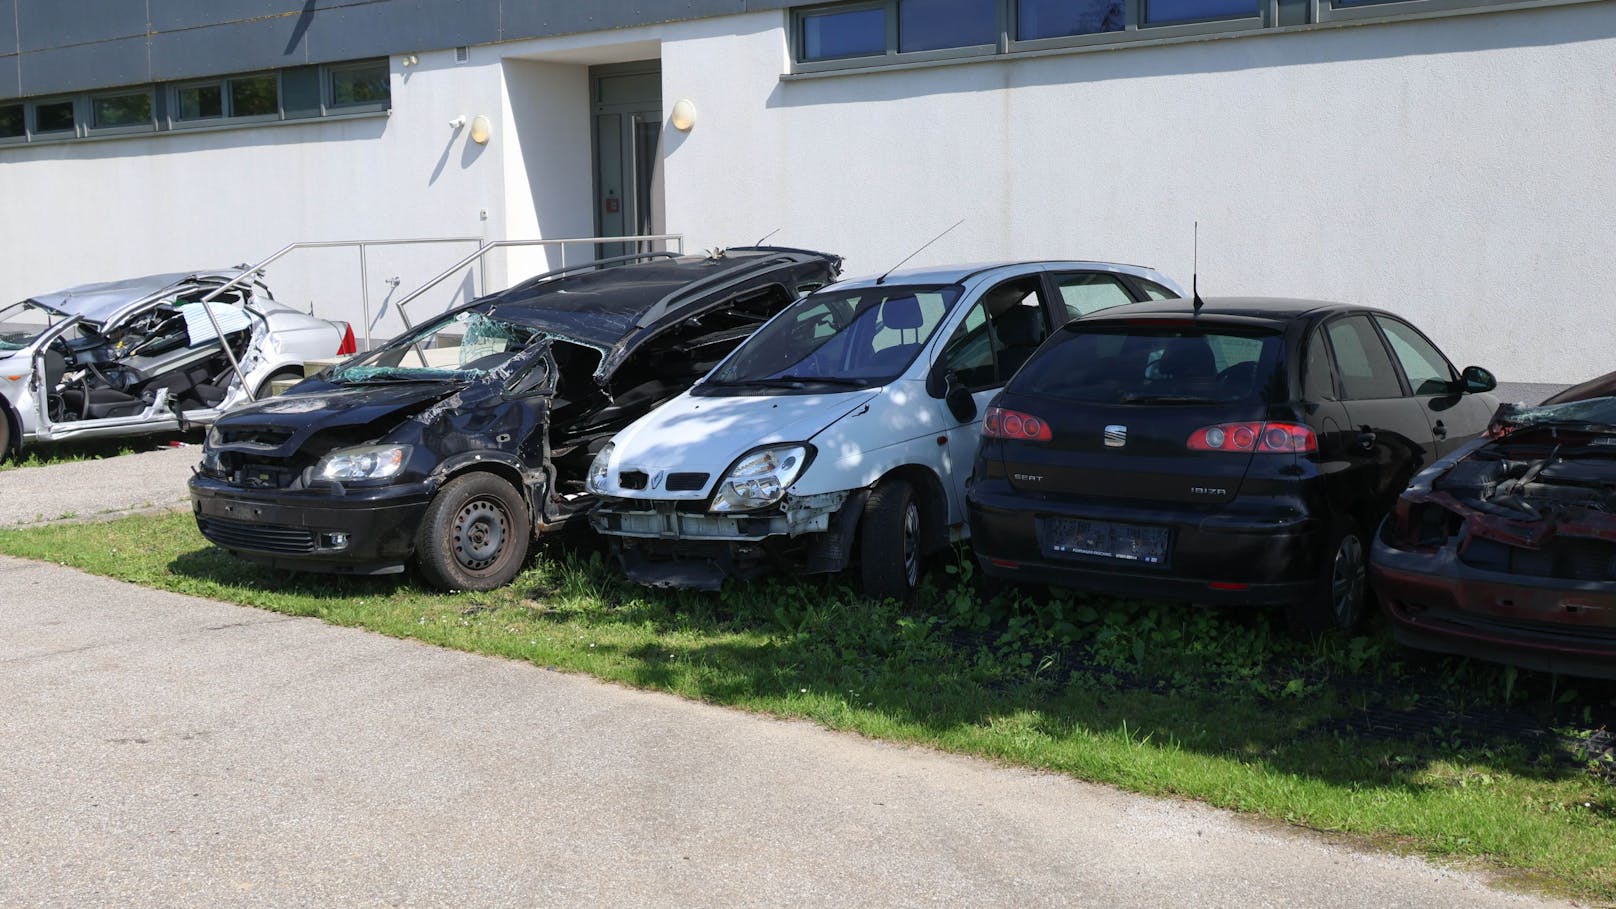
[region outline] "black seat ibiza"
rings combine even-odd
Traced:
[[[1497,404],[1492,375],[1476,366],[1459,373],[1415,327],[1389,313],[1329,303],[1268,299],[1224,299],[1195,306],[1183,299],[1121,306],[1067,324],[1036,352],[987,411],[967,507],[974,549],[986,574],[1117,594],[1199,602],[1286,606],[1293,629],[1308,634],[1354,627],[1364,615],[1366,539],[1419,468],[1484,431]]]

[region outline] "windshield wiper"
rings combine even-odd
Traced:
[[[759,387],[797,390],[815,384],[826,384],[841,387],[859,388],[868,387],[868,381],[837,377],[806,376],[786,375],[775,377],[726,381],[711,380],[702,384],[708,387],[722,388],[735,387]]]
[[[806,384],[825,384],[838,386],[862,388],[871,384],[869,380],[843,377],[815,376],[806,376],[789,374],[776,377],[768,381],[792,382]]]
[[[1124,394],[1119,399],[1119,403],[1128,404],[1140,403],[1145,404],[1159,403],[1204,405],[1222,403],[1216,399],[1200,396],[1161,394]]]

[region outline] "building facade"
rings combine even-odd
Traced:
[[[1616,110],[1607,81],[1616,64],[1616,3],[1604,0],[868,0],[801,5],[775,0],[206,0],[0,0],[0,299],[129,275],[256,261],[294,241],[455,237],[454,243],[369,248],[362,269],[352,248],[298,251],[269,270],[281,300],[391,336],[403,324],[390,302],[486,240],[679,233],[690,250],[769,241],[842,252],[852,273],[881,271],[963,218],[916,263],[1047,257],[1111,259],[1155,266],[1189,283],[1196,221],[1202,293],[1308,296],[1377,305],[1411,317],[1462,365],[1480,363],[1515,381],[1572,382],[1611,370],[1604,291],[1616,277],[1608,215],[1616,206]],[[464,272],[410,308],[429,311],[560,263],[557,249],[512,249]],[[569,263],[613,247],[572,246]]]

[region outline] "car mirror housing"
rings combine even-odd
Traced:
[[[975,401],[969,389],[963,386],[956,373],[949,371],[945,377],[945,401],[952,415],[961,423],[970,422],[977,414]]]
[[[1462,393],[1480,393],[1494,391],[1497,386],[1497,381],[1494,375],[1487,369],[1474,365],[1466,367],[1461,373]]]

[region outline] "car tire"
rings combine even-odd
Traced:
[[[918,586],[922,565],[922,513],[911,483],[893,478],[878,484],[866,501],[860,523],[861,580],[863,592],[870,598],[906,600]]]
[[[520,494],[510,483],[489,473],[472,473],[449,480],[429,503],[416,536],[416,562],[426,582],[441,590],[490,590],[506,585],[522,570],[532,539],[528,510]]]
[[[1287,607],[1287,623],[1293,635],[1304,640],[1313,640],[1331,633],[1350,634],[1360,628],[1368,611],[1369,595],[1367,575],[1368,548],[1363,535],[1356,524],[1347,518],[1336,521],[1326,542],[1314,587],[1307,599]]]

